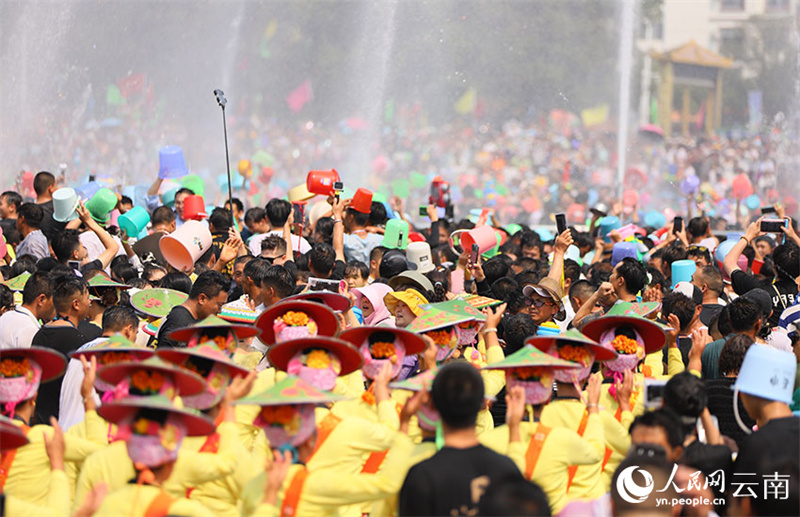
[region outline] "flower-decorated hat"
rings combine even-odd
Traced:
[[[21,428],[14,424],[12,420],[3,416],[0,416],[0,450],[8,450],[15,449],[28,444],[29,441]]]
[[[0,350],[0,404],[3,404],[3,411],[12,418],[17,404],[34,396],[38,391],[41,382],[49,381],[61,375],[64,371],[66,363],[64,356],[54,350],[38,347],[14,348]]]
[[[632,334],[627,337],[643,347],[645,355],[650,354],[662,348],[666,343],[667,337],[664,327],[653,321],[647,319],[636,312],[635,305],[642,306],[636,303],[633,307],[626,304],[617,304],[610,309],[606,315],[591,321],[582,328],[582,332],[587,336],[605,346],[609,346],[617,335]],[[636,354],[636,349],[624,352]]]
[[[439,308],[439,304],[428,304],[420,306],[422,313],[416,317],[406,330],[420,334],[427,334],[437,346],[437,362],[444,361],[452,355],[459,343],[458,334],[456,330],[457,325],[470,321],[475,321],[475,317],[465,312],[455,313]]]
[[[480,326],[486,319],[485,315],[465,301],[457,299],[449,300],[448,301],[430,304],[438,308],[452,313],[458,315],[464,314],[474,316],[473,320],[460,323],[456,326],[456,331],[458,335],[458,344],[464,346],[470,346],[475,344],[476,339]]]
[[[171,332],[168,338],[181,342],[187,342],[187,347],[191,348],[203,343],[212,342],[221,350],[226,351],[231,355],[235,350],[239,340],[253,337],[259,334],[259,330],[252,325],[231,323],[216,316],[211,315],[201,321],[180,329]]]
[[[317,405],[341,400],[345,398],[326,391],[321,391],[300,378],[290,375],[264,392],[238,400],[235,404],[259,406],[262,408],[252,424],[263,429],[272,447],[296,446],[307,440],[312,434],[316,426],[314,409]]]
[[[357,370],[362,366],[363,358],[356,348],[351,344],[336,338],[324,337],[298,339],[279,343],[270,347],[267,356],[270,363],[277,369],[299,377],[316,388],[323,390],[329,390],[333,388],[337,376],[347,375]]]
[[[22,291],[31,275],[32,274],[28,272],[24,272],[16,276],[3,282],[3,285],[6,285],[10,290],[15,291]]]
[[[98,345],[91,348],[74,351],[68,354],[70,358],[78,360],[84,356],[88,361],[92,356],[96,357],[98,368],[123,362],[133,362],[146,360],[155,354],[155,350],[145,347],[137,346],[123,336],[119,335],[115,335],[110,337],[105,341]],[[98,377],[95,381],[95,387],[99,390],[107,393],[113,391],[116,386],[106,383]]]
[[[97,375],[101,380],[114,387],[114,400],[118,401],[129,397],[140,398],[156,395],[160,395],[172,400],[178,395],[185,396],[197,395],[203,391],[205,385],[204,381],[199,375],[168,363],[154,356],[143,361],[137,362],[125,362],[108,365],[98,370]]]
[[[271,306],[260,315],[256,322],[256,328],[261,331],[260,340],[268,346],[278,343],[295,339],[319,336],[331,337],[335,336],[338,329],[338,323],[335,313],[327,306],[309,301],[291,300],[287,299]]]
[[[554,374],[556,370],[575,369],[580,368],[580,364],[558,358],[544,352],[532,345],[530,341],[523,348],[505,358],[503,361],[486,366],[482,369],[506,369],[506,384],[508,389],[518,386],[524,387],[526,403],[531,404],[542,404],[551,397]]]
[[[347,311],[350,307],[350,301],[346,296],[328,291],[312,291],[295,295],[284,299],[283,302],[292,301],[307,301],[325,305],[334,311],[339,312]]]
[[[554,371],[554,378],[560,382],[573,382],[585,379],[589,374],[594,361],[606,361],[616,358],[617,354],[613,349],[603,346],[574,329],[571,329],[562,334],[549,336],[537,336],[527,339],[525,344],[530,344],[542,351],[554,357],[573,362],[579,363],[580,369],[561,369]]]
[[[169,399],[162,396],[152,396],[147,398],[122,400],[102,405],[98,410],[98,414],[106,420],[119,426],[117,438],[125,440],[129,456],[137,467],[156,467],[177,459],[178,452],[184,436],[205,436],[214,432],[215,426],[211,419],[194,410],[176,408]]]
[[[364,361],[362,371],[366,377],[373,379],[379,374],[384,364],[389,363],[392,368],[392,378],[399,373],[405,355],[412,355],[422,352],[426,346],[424,340],[417,334],[401,329],[382,327],[373,327],[363,326],[347,330],[340,335],[340,339],[348,342],[357,347]]]
[[[151,288],[149,289],[142,289],[131,296],[130,301],[131,305],[138,311],[155,318],[161,318],[167,316],[172,308],[185,302],[188,298],[188,294],[174,290],[162,288]]]
[[[181,397],[186,407],[202,410],[208,409],[219,403],[231,378],[248,375],[248,370],[239,366],[235,363],[213,343],[205,343],[192,348],[171,348],[161,349],[156,352],[159,357],[167,361],[199,375],[205,382],[204,391],[197,395]]]

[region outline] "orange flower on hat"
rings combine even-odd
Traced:
[[[307,314],[302,312],[294,311],[288,311],[280,318],[284,323],[290,326],[307,326],[310,320]]]
[[[373,358],[378,359],[384,359],[392,357],[396,355],[396,348],[394,343],[386,342],[376,342],[370,345],[370,352]]]
[[[590,352],[581,346],[568,345],[558,346],[558,353],[560,358],[566,360],[576,362],[585,367],[590,365],[589,358],[590,360]]]
[[[546,376],[548,372],[546,368],[538,367],[518,367],[512,369],[514,376],[521,380],[537,380],[541,378]]]
[[[319,369],[327,369],[330,365],[331,361],[328,352],[324,350],[312,350],[307,354],[306,359],[306,366],[310,368]]]
[[[623,354],[636,354],[637,350],[638,344],[635,340],[629,338],[623,335],[617,335],[611,343],[613,347],[618,353]]]
[[[437,330],[425,333],[430,337],[437,346],[446,347],[451,346],[452,338],[451,331],[444,329],[446,330]]]
[[[118,352],[113,351],[99,354],[99,363],[102,365],[109,365],[132,360],[133,359],[132,355],[128,352]]]
[[[32,372],[31,364],[27,358],[7,358],[0,361],[0,374],[5,378],[13,378],[17,377],[28,376],[29,372]]]
[[[293,423],[298,412],[294,406],[288,405],[279,405],[275,406],[266,406],[261,409],[261,417],[265,422],[275,426],[286,426]]]
[[[146,371],[141,369],[134,372],[131,378],[131,383],[133,387],[142,392],[152,392],[159,393],[165,381],[164,376],[157,372],[150,374]]]

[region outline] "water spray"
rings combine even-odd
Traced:
[[[221,107],[224,133],[226,164],[226,171],[228,183],[228,190],[229,198],[228,202],[231,216],[231,226],[236,228],[235,215],[234,217],[232,198],[232,183],[230,173],[229,150],[227,136],[227,129],[225,112],[225,108],[227,101],[222,90],[216,88],[213,93],[219,106]]]

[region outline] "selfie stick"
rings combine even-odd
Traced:
[[[229,204],[231,219],[231,223],[232,227],[236,227],[235,216],[234,217],[232,198],[232,185],[230,173],[230,167],[226,120],[225,112],[225,108],[227,101],[222,90],[216,88],[213,93],[218,103],[222,110],[222,114],[224,134],[225,143],[226,165],[226,169],[228,184]]]

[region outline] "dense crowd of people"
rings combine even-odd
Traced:
[[[3,515],[681,515],[800,515],[800,333],[800,242],[796,201],[778,188],[791,144],[776,137],[773,141],[643,143],[621,198],[616,198],[610,147],[604,138],[507,123],[500,134],[458,127],[433,133],[409,126],[381,142],[385,151],[369,177],[345,196],[336,171],[314,171],[285,197],[256,200],[278,172],[242,196],[207,204],[202,180],[180,183],[189,171],[173,147],[161,149],[160,176],[133,197],[108,184],[76,190],[45,170],[0,195],[0,448],[0,508]],[[292,140],[243,124],[233,138],[269,141],[273,170],[293,170],[336,155],[339,146],[301,134]],[[402,195],[382,194],[381,181],[399,169],[437,178]],[[243,176],[256,164],[238,164]]]

